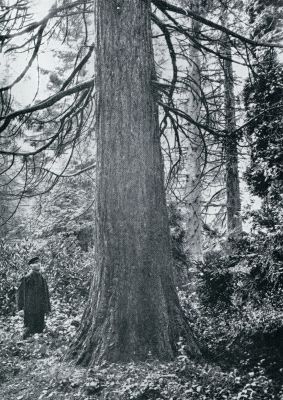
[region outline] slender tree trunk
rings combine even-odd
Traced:
[[[166,207],[158,123],[158,111],[151,83],[154,74],[150,19],[150,1],[132,0],[117,1],[113,0],[97,0],[95,12],[96,30],[96,122],[97,148],[96,195],[95,244],[96,248],[94,274],[88,303],[82,321],[80,331],[70,351],[79,364],[90,365],[106,360],[113,362],[146,359],[149,353],[158,358],[168,360],[174,356],[180,335],[187,339],[188,350],[193,356],[200,353],[183,315],[173,281],[168,222]]]
[[[201,179],[201,162],[202,143],[198,127],[192,124],[189,128],[189,135],[190,139],[187,143],[184,163],[184,167],[186,178],[186,182],[184,195],[186,211],[185,215],[186,229],[186,249],[195,261],[203,261],[202,246],[202,230],[201,207],[201,194],[202,190]],[[200,74],[201,68],[201,55],[199,49],[193,41],[189,55],[191,64],[190,79],[191,77],[191,91],[188,99],[186,112],[196,121],[200,119],[201,105],[201,91],[200,93],[201,78]],[[194,39],[198,40],[200,28],[200,24],[196,21],[192,20],[192,34]],[[195,12],[200,12],[200,0],[191,1],[191,6]]]
[[[222,44],[223,53],[226,58],[223,62],[224,72],[224,91],[225,113],[226,130],[225,147],[226,173],[227,210],[227,222],[228,238],[235,238],[242,232],[241,207],[241,203],[239,181],[238,161],[237,136],[235,133],[236,129],[235,101],[234,90],[234,83],[233,70],[231,58],[231,46],[229,38],[227,35],[223,35],[223,46]]]
[[[10,211],[9,202],[7,198],[8,189],[5,182],[10,181],[10,178],[6,178],[5,175],[0,174],[0,238],[6,238],[8,234],[8,223],[4,223],[9,219],[10,215]],[[9,111],[9,95],[5,92],[1,93],[0,100],[0,115],[6,115]],[[6,60],[4,67],[3,65],[2,74],[0,77],[0,86],[5,86],[9,81],[9,66]],[[1,135],[0,140],[0,146],[5,148],[10,140]],[[2,162],[4,166],[6,157],[2,155]]]

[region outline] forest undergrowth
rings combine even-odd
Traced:
[[[217,253],[210,254],[203,265],[197,267],[199,271],[198,278],[192,278],[194,285],[179,292],[182,305],[201,347],[203,355],[203,361],[191,360],[186,354],[186,346],[180,337],[178,355],[174,361],[167,363],[155,361],[150,353],[147,360],[141,363],[113,364],[105,363],[98,367],[86,369],[65,361],[64,357],[78,327],[87,296],[88,280],[91,262],[91,253],[83,252],[75,241],[70,238],[61,242],[57,239],[49,243],[43,256],[45,271],[50,286],[52,310],[48,317],[45,331],[23,340],[23,319],[17,312],[15,304],[16,283],[25,270],[25,255],[31,250],[28,243],[17,245],[17,251],[13,251],[6,245],[2,245],[2,254],[9,250],[10,260],[6,252],[6,269],[1,270],[1,293],[7,293],[1,298],[0,363],[0,398],[5,400],[75,399],[168,400],[206,400],[220,399],[237,400],[252,399],[256,400],[283,399],[282,384],[282,346],[283,318],[281,302],[275,304],[275,295],[265,299],[264,304],[258,305],[247,300],[240,306],[239,293],[233,289],[240,286],[243,298],[245,293],[238,279],[235,283],[235,271],[231,274],[227,268],[231,259]]]
[[[48,326],[43,334],[38,334],[26,340],[22,340],[22,320],[18,315],[5,318],[1,318],[1,345],[0,396],[2,400],[69,399],[118,399],[129,400],[158,399],[232,399],[280,399],[280,394],[278,388],[273,380],[267,376],[265,368],[260,363],[252,368],[228,368],[216,362],[196,362],[191,360],[186,356],[184,343],[180,342],[179,354],[175,361],[170,363],[161,363],[152,359],[149,354],[149,359],[142,363],[116,364],[107,364],[87,370],[64,361],[64,356],[76,329],[80,315],[80,310],[73,311],[71,304],[58,304],[53,305],[53,310],[48,320]]]

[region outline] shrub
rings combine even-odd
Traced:
[[[20,280],[29,270],[28,261],[32,254],[38,254],[42,261],[44,273],[47,277],[51,295],[51,302],[55,299],[67,302],[72,300],[73,304],[82,302],[87,295],[90,281],[90,270],[93,258],[91,251],[85,253],[79,245],[77,239],[71,236],[65,237],[62,235],[56,235],[49,239],[40,250],[35,251],[36,247],[34,243],[25,240],[14,243],[6,244],[0,241],[0,313],[4,315],[11,314],[16,311],[16,294]]]
[[[16,307],[16,293],[20,278],[26,273],[26,266],[32,246],[31,242],[25,241],[10,243],[5,243],[4,241],[0,241],[0,314],[6,315],[15,311]]]
[[[77,301],[81,302],[83,298],[87,297],[90,284],[91,273],[90,273],[93,262],[93,255],[92,251],[84,252],[74,236],[67,236],[59,234],[51,237],[45,245],[42,257],[46,275],[48,279],[49,284],[52,295],[65,301]]]
[[[205,307],[215,311],[226,308],[231,306],[232,302],[233,286],[233,276],[229,268],[231,265],[231,260],[226,256],[223,253],[214,251],[206,254],[204,262],[197,264],[198,272],[198,286],[197,284],[199,299]]]

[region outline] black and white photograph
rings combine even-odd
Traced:
[[[283,400],[283,0],[0,0],[0,400]]]

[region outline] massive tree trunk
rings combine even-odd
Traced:
[[[227,222],[228,238],[235,238],[242,232],[241,207],[238,164],[238,143],[237,136],[235,133],[236,127],[235,103],[233,70],[231,58],[231,46],[229,37],[224,33],[222,47],[224,56],[227,57],[223,60],[224,76],[224,91],[225,113],[226,128],[225,149],[226,171],[227,212]]]
[[[78,335],[71,349],[72,354],[80,364],[91,365],[106,360],[113,362],[146,359],[150,353],[157,358],[167,360],[174,356],[180,335],[187,339],[188,350],[193,356],[200,353],[182,312],[173,282],[168,221],[166,208],[158,124],[158,111],[151,82],[154,75],[150,19],[150,1],[132,0],[97,0],[95,12],[96,30],[96,122],[97,148],[95,242],[95,255],[94,276],[87,305]]]

